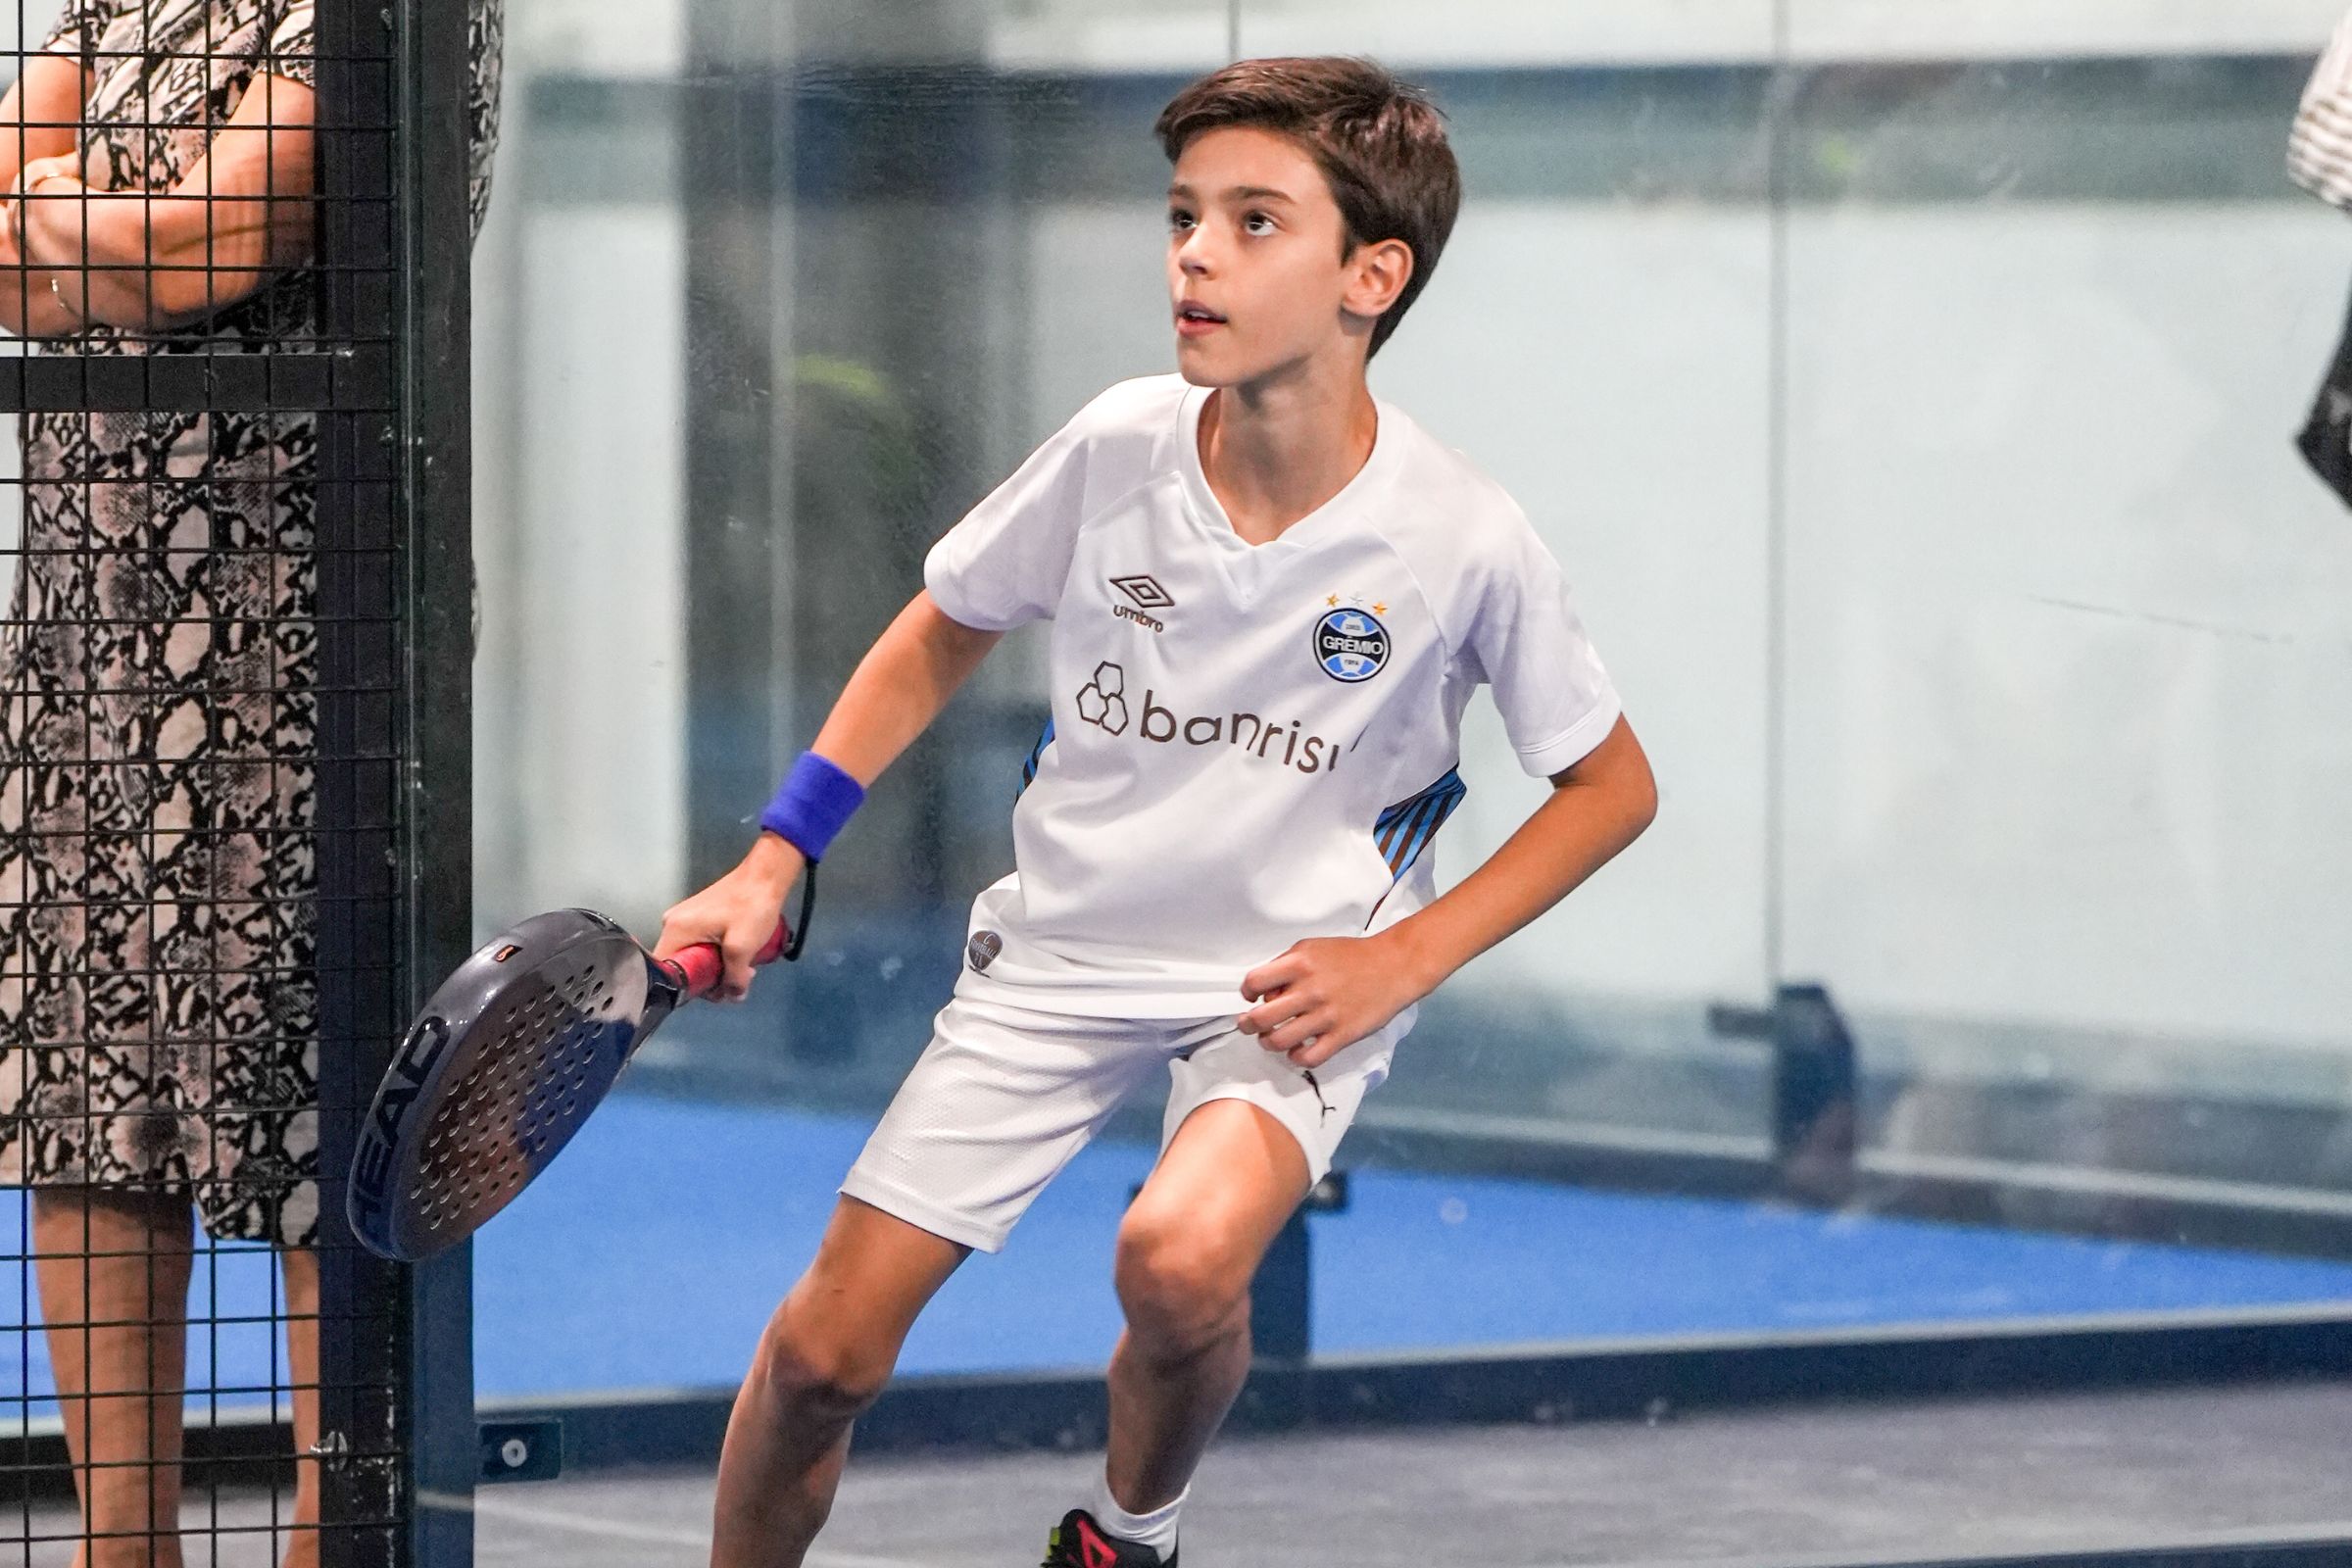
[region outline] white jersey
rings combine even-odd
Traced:
[[[931,549],[924,579],[939,610],[963,625],[997,631],[1051,616],[1051,717],[1013,812],[1016,869],[975,900],[958,995],[1048,1011],[1135,1018],[1205,1017],[1242,1011],[1241,979],[1301,939],[1378,931],[1422,907],[1434,895],[1430,841],[1465,792],[1457,773],[1459,721],[1474,686],[1489,684],[1526,771],[1547,777],[1585,758],[1613,728],[1620,703],[1576,614],[1562,571],[1508,494],[1384,401],[1373,454],[1341,493],[1264,546],[1238,537],[1205,480],[1197,428],[1208,393],[1172,375],[1122,382],[1096,399]]]

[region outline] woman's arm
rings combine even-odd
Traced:
[[[282,76],[257,74],[235,112],[178,182],[164,192],[97,190],[69,175],[40,176],[21,199],[20,241],[25,259],[65,275],[64,295],[86,319],[133,329],[158,330],[202,318],[259,290],[272,275],[308,260],[313,246],[315,183],[315,97],[311,89]]]
[[[863,785],[870,785],[934,719],[1003,635],[969,628],[948,617],[924,591],[916,596],[877,640],[852,675],[811,748]],[[667,910],[657,952],[665,956],[700,942],[716,942],[723,952],[725,974],[713,996],[736,1001],[749,991],[751,958],[771,933],[804,862],[799,849],[772,833],[761,832],[741,863],[716,882]]]
[[[77,59],[66,54],[47,52],[25,55],[23,74],[0,100],[0,189],[13,189],[25,166],[40,160],[72,156],[75,151],[88,76]],[[0,235],[0,328],[25,336],[50,336],[73,330],[80,322],[51,286],[52,272],[25,269],[16,245],[12,224]]]

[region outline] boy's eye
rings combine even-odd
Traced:
[[[1271,232],[1276,224],[1270,215],[1262,213],[1250,213],[1245,217],[1244,222],[1247,230],[1252,233]]]
[[[1171,209],[1167,217],[1170,228],[1181,230],[1192,225],[1193,218],[1189,212],[1181,209]]]

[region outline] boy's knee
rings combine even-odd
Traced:
[[[1248,1324],[1250,1261],[1203,1227],[1131,1212],[1119,1231],[1114,1271],[1115,1286],[1131,1331],[1158,1350],[1178,1354],[1194,1351]]]
[[[873,1405],[886,1385],[895,1359],[889,1348],[862,1342],[854,1324],[819,1330],[789,1311],[779,1311],[769,1322],[757,1352],[751,1374],[787,1412],[822,1422],[848,1422]]]

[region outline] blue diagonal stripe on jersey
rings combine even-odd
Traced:
[[[1040,736],[1023,764],[1021,786],[1016,792],[1016,797],[1033,782],[1042,760],[1043,754],[1055,737],[1054,721],[1050,715]]]
[[[1467,788],[1455,768],[1416,794],[1385,808],[1375,821],[1376,842],[1396,879],[1403,876],[1467,794]]]

